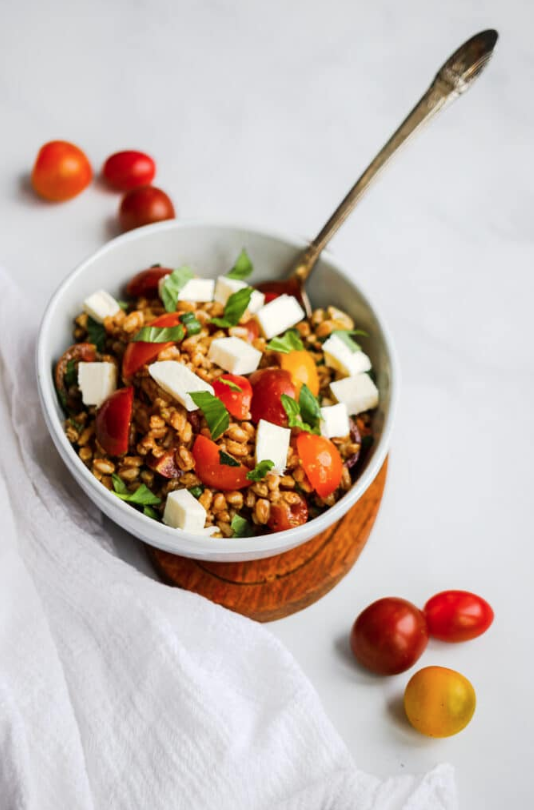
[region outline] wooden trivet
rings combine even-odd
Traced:
[[[261,622],[280,619],[304,608],[321,598],[350,570],[367,541],[377,515],[384,489],[387,469],[387,460],[376,479],[352,509],[338,522],[327,530],[296,549],[265,559],[242,562],[223,563],[199,561],[179,556],[147,546],[149,556],[158,574],[164,582],[198,593],[221,605]]]

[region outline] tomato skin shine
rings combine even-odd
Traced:
[[[448,737],[456,734],[466,727],[472,718],[476,707],[476,696],[474,688],[468,679],[460,673],[450,669],[438,666],[430,666],[420,670],[413,675],[406,687],[404,697],[404,706],[407,717],[412,726],[426,736],[437,737]]]
[[[39,151],[33,167],[31,178],[32,185],[37,194],[48,201],[59,202],[68,200],[80,194],[90,183],[93,175],[91,165],[85,153],[77,146],[66,141],[52,141],[43,145]]]
[[[156,165],[153,159],[145,153],[133,150],[127,150],[115,153],[108,158],[104,164],[102,174],[109,185],[117,190],[128,191],[136,187],[149,184],[153,181],[156,171]]]
[[[493,621],[494,615],[492,608],[485,600],[475,594],[466,591],[456,590],[449,590],[434,595],[426,604],[424,608],[430,635],[443,641],[453,643],[471,640],[481,635],[489,628]]]
[[[146,225],[175,218],[175,211],[172,201],[166,193],[155,187],[146,185],[137,187],[126,193],[121,202],[119,210],[119,219],[122,230],[127,231]]]

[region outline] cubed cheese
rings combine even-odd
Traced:
[[[84,405],[89,406],[95,406],[99,407],[116,389],[117,385],[117,369],[115,364],[110,362],[80,362],[78,365],[78,385],[81,391]]]
[[[287,458],[291,433],[290,429],[279,426],[262,419],[260,419],[258,424],[256,438],[256,463],[265,460],[271,460],[274,464],[272,471],[280,474],[284,473],[287,463]]]
[[[181,290],[178,296],[178,301],[203,302],[209,302],[213,301],[215,281],[212,279],[195,278],[188,281]]]
[[[334,405],[321,408],[321,431],[322,435],[328,438],[343,437],[348,435],[350,431],[349,417],[346,405],[341,402]]]
[[[305,316],[304,311],[295,297],[288,295],[281,295],[264,306],[256,313],[255,317],[265,338],[270,339],[284,332],[302,320]]]
[[[215,289],[214,300],[226,306],[228,298],[233,294],[239,290],[249,286],[243,281],[229,278],[225,276],[219,276],[216,282]],[[248,311],[253,314],[263,307],[265,299],[264,294],[255,289],[252,293],[248,308]]]
[[[352,351],[351,349],[341,338],[334,334],[329,337],[323,345],[323,349],[326,365],[334,369],[347,376],[351,376],[371,370],[371,362],[369,358],[363,351],[359,350]]]
[[[234,374],[240,375],[249,374],[257,369],[262,356],[262,353],[256,349],[247,342],[237,337],[226,337],[214,339],[211,343],[208,355],[208,359],[225,370]]]
[[[338,402],[342,402],[346,405],[349,415],[355,415],[376,407],[379,401],[379,393],[376,386],[367,373],[362,373],[333,382],[330,385],[331,390]]]
[[[198,407],[189,395],[189,392],[196,392],[205,391],[214,394],[213,387],[188,369],[183,363],[173,360],[154,362],[148,368],[150,375],[163,390],[178,401],[189,411],[194,411]]]
[[[163,522],[170,527],[180,529],[194,533],[204,533],[204,529],[206,518],[206,511],[196,498],[186,489],[180,489],[170,492],[167,496],[163,517]]]
[[[115,315],[120,309],[118,302],[105,290],[99,290],[87,298],[83,303],[83,308],[86,313],[97,322],[102,323],[106,317]]]

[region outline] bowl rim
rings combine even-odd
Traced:
[[[325,512],[303,525],[289,530],[246,538],[220,538],[204,537],[158,523],[117,498],[97,480],[74,452],[56,412],[55,391],[51,370],[45,348],[47,336],[66,287],[71,285],[87,266],[125,242],[134,242],[149,234],[172,230],[188,230],[198,228],[218,229],[248,232],[273,241],[279,241],[298,250],[309,244],[309,240],[285,232],[221,218],[198,218],[169,220],[135,229],[110,240],[87,256],[60,282],[47,303],[39,326],[35,357],[39,398],[47,427],[58,452],[77,481],[87,493],[94,492],[98,506],[122,528],[133,533],[127,525],[139,521],[139,536],[146,542],[166,551],[191,557],[200,540],[209,540],[210,553],[198,549],[198,559],[221,558],[228,554],[229,559],[253,558],[254,552],[258,552],[258,557],[272,556],[289,550],[309,540],[343,517],[365,492],[380,471],[388,453],[399,393],[399,368],[397,355],[388,326],[379,308],[371,301],[359,282],[354,281],[344,264],[327,249],[322,252],[323,256],[348,283],[356,287],[363,301],[376,318],[380,326],[390,363],[390,403],[383,423],[381,437],[369,464],[347,493]],[[188,546],[186,551],[177,547],[177,541]],[[116,514],[124,516],[124,521],[117,520]],[[316,531],[309,531],[312,525],[316,525]],[[154,532],[158,537],[150,539]]]

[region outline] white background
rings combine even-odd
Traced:
[[[370,541],[352,572],[319,603],[270,627],[294,654],[318,690],[330,716],[361,768],[381,775],[423,770],[445,759],[456,766],[463,809],[526,808],[532,802],[532,647],[534,383],[533,297],[534,137],[532,7],[530,0],[414,0],[242,1],[131,0],[82,2],[21,0],[1,5],[0,40],[0,259],[32,298],[43,304],[68,270],[114,234],[118,198],[95,184],[76,200],[60,206],[39,202],[29,190],[27,177],[40,144],[54,138],[70,139],[86,150],[96,168],[114,151],[130,147],[147,150],[158,162],[157,183],[171,194],[181,217],[216,216],[312,236],[456,46],[479,29],[496,26],[501,35],[495,58],[480,82],[402,153],[332,244],[387,316],[400,354],[403,382],[385,499]],[[431,644],[419,663],[446,665],[464,673],[475,685],[479,703],[472,724],[458,736],[442,741],[421,737],[404,722],[398,702],[410,674],[384,680],[366,675],[351,660],[346,641],[353,619],[366,604],[384,595],[400,595],[421,604],[436,591],[453,587],[477,591],[493,604],[497,618],[488,635],[464,645]],[[121,538],[125,556],[142,566],[145,559],[134,539]]]

